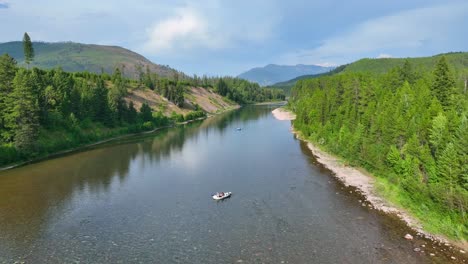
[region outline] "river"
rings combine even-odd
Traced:
[[[121,139],[72,154],[0,172],[0,263],[22,262],[27,263],[428,263],[442,261],[413,251],[413,243],[402,238],[407,230],[400,222],[362,206],[354,192],[333,179],[332,174],[318,164],[305,144],[290,134],[290,121],[278,121],[270,113],[274,106],[265,105],[246,107],[183,126],[163,130],[150,134]],[[214,201],[210,196],[217,191],[233,191],[233,197],[219,202]]]

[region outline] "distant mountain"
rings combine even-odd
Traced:
[[[333,75],[343,71],[346,67],[348,65],[344,65],[337,67],[334,69],[327,72],[316,74],[312,74],[299,76],[290,80],[282,82],[279,82],[269,86],[266,87],[271,88],[272,88],[284,90],[285,94],[289,95],[292,88],[296,83],[299,80],[307,79],[316,78],[324,76]]]
[[[452,52],[450,53],[440,54],[429,57],[409,58],[389,58],[373,59],[369,58],[361,59],[352,63],[340,66],[331,71],[325,73],[299,76],[284,82],[279,82],[269,86],[269,88],[275,88],[284,90],[287,95],[290,91],[299,79],[300,80],[321,77],[321,76],[330,75],[348,72],[365,72],[383,74],[396,67],[404,64],[405,60],[409,60],[415,70],[420,71],[429,71],[433,69],[440,56],[445,56],[449,64],[453,69],[454,73],[458,75],[460,71],[466,70],[468,67],[468,52]]]
[[[334,69],[334,67],[324,67],[316,65],[307,65],[299,64],[294,66],[280,65],[270,64],[264,67],[254,68],[239,75],[238,77],[254,82],[256,82],[263,86],[271,85],[272,84],[289,80],[299,76],[306,75],[324,73]]]
[[[71,72],[86,71],[98,73],[105,72],[112,73],[117,66],[123,70],[124,74],[128,77],[134,78],[138,76],[137,65],[140,65],[145,70],[148,65],[150,71],[158,74],[162,76],[169,76],[175,71],[167,66],[155,64],[139,54],[124,48],[116,46],[111,46],[65,42],[50,43],[42,42],[33,42],[33,47],[35,51],[35,59],[31,65],[40,68],[46,69],[60,67],[64,70]],[[22,42],[18,41],[12,42],[0,43],[0,55],[7,53],[16,59],[20,65],[24,64],[24,59]]]

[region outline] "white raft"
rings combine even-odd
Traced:
[[[232,193],[230,192],[223,192],[225,193],[220,194],[222,193],[217,193],[212,196],[213,199],[216,200],[222,200],[231,196]]]

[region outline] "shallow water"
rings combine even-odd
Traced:
[[[305,263],[428,263],[435,260],[413,251],[413,243],[401,239],[407,230],[396,221],[361,206],[357,197],[330,176],[330,172],[318,165],[305,144],[294,138],[290,131],[290,122],[275,120],[270,113],[274,106],[250,106],[202,121],[144,136],[133,137],[110,143],[85,151],[6,171],[0,172],[0,262],[53,263]],[[233,197],[216,203],[210,196],[217,191],[233,191]]]

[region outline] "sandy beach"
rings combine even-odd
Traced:
[[[284,121],[287,120],[294,120],[296,117],[297,116],[293,113],[283,108],[277,108],[273,110],[272,113],[275,117],[276,119]]]
[[[362,169],[351,167],[344,164],[341,159],[323,151],[316,146],[306,140],[304,140],[300,133],[291,128],[291,132],[295,134],[298,138],[307,142],[308,147],[317,159],[317,161],[333,172],[334,176],[347,186],[355,187],[366,199],[369,203],[370,208],[382,211],[382,212],[396,215],[415,231],[416,235],[423,237],[430,240],[444,244],[452,244],[466,251],[468,250],[468,242],[452,241],[442,236],[432,234],[423,230],[422,225],[420,222],[403,209],[391,204],[376,193],[375,184],[375,176],[374,176]],[[296,115],[283,108],[278,108],[272,111],[272,113],[277,120],[291,120],[295,119]]]

